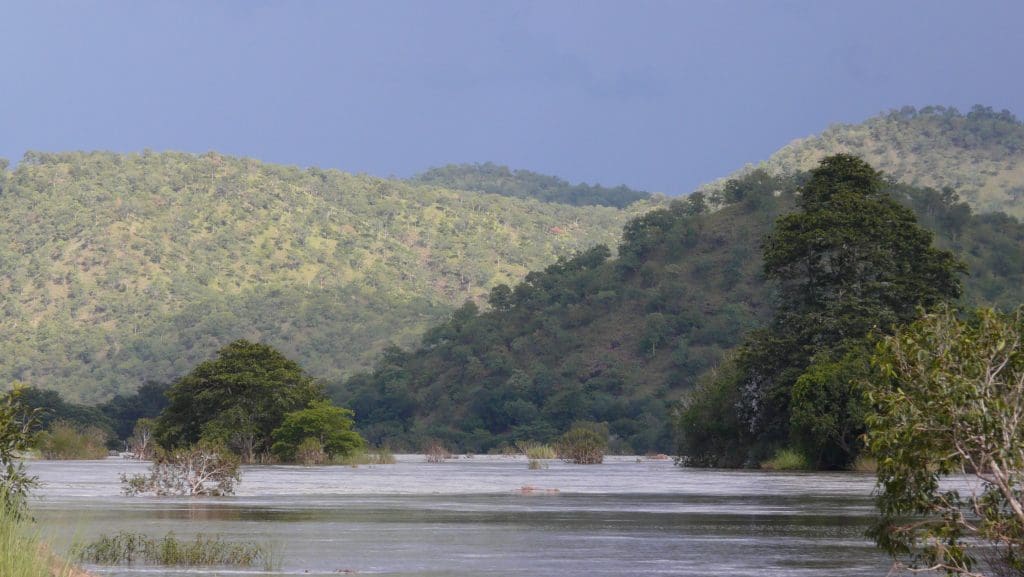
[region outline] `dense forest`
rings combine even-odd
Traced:
[[[616,259],[605,246],[594,247],[527,276],[521,284],[491,289],[486,310],[469,301],[450,320],[427,331],[419,348],[409,350],[393,347],[384,352],[373,372],[356,375],[331,391],[335,401],[355,409],[358,427],[371,443],[415,448],[426,439],[437,439],[464,450],[485,451],[522,439],[549,440],[578,422],[606,423],[612,436],[612,451],[674,451],[670,413],[682,394],[721,362],[725,353],[738,345],[750,330],[766,323],[775,308],[776,283],[764,280],[761,244],[778,217],[794,210],[798,189],[808,176],[802,173],[782,179],[759,169],[726,184],[712,199],[699,193],[638,217],[626,225]],[[962,303],[1012,307],[1024,299],[1024,224],[1002,214],[976,214],[953,193],[887,182],[882,192],[911,209],[920,222],[935,233],[936,243],[967,263]],[[707,206],[725,206],[711,213]]]
[[[546,202],[561,203],[576,206],[596,205],[623,208],[637,201],[651,199],[650,193],[633,190],[623,185],[612,188],[582,183],[572,184],[560,178],[524,170],[512,170],[507,167],[490,163],[461,165],[448,165],[429,170],[413,178],[412,182],[427,184],[453,189],[485,192],[519,198],[535,198]]]
[[[977,212],[1003,212],[1024,218],[1024,124],[1008,111],[997,112],[988,107],[976,106],[965,114],[952,107],[930,106],[923,108],[905,107],[870,119],[862,123],[834,125],[820,135],[798,140],[781,149],[760,165],[744,169],[741,173],[759,167],[774,175],[788,175],[811,169],[827,154],[845,153],[858,155],[893,179],[910,184],[941,189],[951,187]],[[706,192],[720,189],[728,178],[704,188]]]
[[[302,169],[213,154],[146,153],[125,155],[108,153],[27,154],[14,170],[0,171],[0,384],[18,381],[60,391],[71,400],[96,402],[133,391],[148,380],[167,382],[179,377],[227,343],[243,337],[277,346],[319,378],[336,379],[370,364],[387,342],[410,344],[467,299],[481,301],[493,285],[512,282],[573,252],[617,240],[627,219],[650,209],[651,201],[637,202],[625,210],[601,206],[573,206],[316,169]]]

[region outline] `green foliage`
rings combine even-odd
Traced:
[[[187,375],[175,382],[167,392],[170,403],[157,420],[155,435],[160,444],[166,448],[194,445],[202,439],[220,441],[247,462],[270,450],[274,430],[282,424],[287,414],[305,408],[323,397],[322,385],[307,375],[299,365],[271,347],[239,339],[221,349],[216,359],[200,363]]]
[[[31,437],[30,433],[37,413],[23,405],[19,400],[24,387],[16,383],[14,388],[0,397],[0,514],[7,518],[20,519],[25,515],[29,490],[36,485],[36,478],[27,473],[20,459],[21,455],[29,449]]]
[[[734,430],[717,431],[736,438],[728,442],[705,440],[709,427],[694,423],[693,417],[683,414],[680,455],[692,456],[695,463],[716,460],[703,453],[716,444],[721,448],[747,447],[748,461],[761,461],[775,450],[788,444],[794,435],[817,466],[842,467],[854,462],[857,448],[851,441],[860,429],[856,387],[843,381],[856,375],[834,374],[836,367],[816,366],[810,375],[806,373],[816,354],[824,365],[840,358],[870,334],[887,333],[899,324],[913,320],[919,307],[928,307],[960,296],[959,274],[966,268],[952,253],[931,246],[932,234],[916,224],[914,214],[887,194],[882,176],[861,160],[845,154],[826,157],[802,187],[797,212],[780,217],[764,243],[764,275],[779,288],[772,324],[750,336],[735,359],[736,369],[709,386],[733,390],[701,396],[715,405],[690,409],[703,417],[739,425]],[[801,406],[794,425],[791,412],[794,393],[801,404],[825,400],[838,413],[813,418],[810,406]],[[828,439],[809,440],[810,431],[833,431]],[[698,426],[698,434],[687,433],[686,426]],[[721,399],[736,400],[732,406],[720,404]],[[737,412],[738,420],[727,416]]]
[[[169,383],[231,341],[241,338],[272,344],[322,379],[335,380],[369,367],[389,341],[408,346],[467,299],[482,302],[493,285],[515,282],[561,257],[599,243],[614,244],[627,218],[650,208],[654,201],[635,203],[626,210],[600,206],[575,207],[310,168],[302,169],[215,154],[145,153],[32,153],[8,173],[0,204],[0,332],[0,383],[16,380],[60,391],[67,400],[94,403],[130,393],[147,381]],[[130,435],[131,426],[116,422],[120,439]]]
[[[964,115],[952,107],[930,106],[918,110],[908,106],[854,125],[834,124],[820,135],[796,141],[778,151],[756,168],[772,175],[791,175],[812,169],[826,156],[838,153],[849,153],[860,157],[897,180],[912,185],[938,189],[955,188],[974,210],[980,212],[1002,211],[1019,218],[1024,217],[1024,188],[1020,184],[1024,179],[1024,123],[1007,111],[997,112],[988,107],[976,106]],[[705,189],[710,196],[722,196],[727,178]],[[752,169],[745,169],[729,178],[746,175]]]
[[[233,543],[226,541],[219,535],[210,536],[199,534],[190,541],[180,540],[171,532],[160,539],[141,534],[122,531],[112,536],[104,535],[92,543],[75,545],[73,553],[80,562],[110,566],[157,565],[171,567],[194,567],[198,566],[243,567],[261,566],[270,569],[276,561],[270,548],[257,543]]]
[[[581,426],[575,426],[561,436],[558,440],[556,447],[558,455],[564,461],[575,464],[602,464],[607,445],[607,431],[602,432],[593,427]]]
[[[862,436],[865,431],[865,419],[868,412],[868,405],[863,386],[873,375],[870,362],[870,350],[865,344],[853,348],[835,360],[827,352],[815,357],[795,383],[792,390],[790,428],[792,440],[814,469],[844,469],[852,467],[862,449]]]
[[[329,401],[315,401],[306,408],[286,414],[280,426],[273,431],[272,436],[273,441],[272,452],[279,459],[286,462],[294,461],[302,454],[309,455],[313,442],[329,459],[351,455],[362,448],[366,443],[353,429],[353,411],[333,406]],[[307,462],[309,458],[304,458],[300,461]]]
[[[1024,419],[1024,309],[1005,314],[982,308],[969,318],[961,320],[950,308],[928,315],[880,342],[875,359],[882,376],[867,384],[875,411],[869,418],[869,453],[877,459],[879,522],[872,532],[877,544],[899,560],[908,560],[911,566],[933,567],[952,575],[1020,575],[1024,565]],[[944,477],[966,471],[981,481],[958,491],[942,483]]]
[[[109,452],[106,447],[107,441],[107,433],[98,427],[77,425],[66,421],[56,421],[48,429],[37,434],[34,444],[44,459],[53,460],[92,460],[105,458]]]
[[[599,185],[571,184],[559,178],[524,170],[511,170],[507,167],[490,163],[477,164],[449,165],[431,169],[413,178],[413,182],[435,185],[458,190],[479,191],[517,198],[530,199],[576,206],[597,205],[623,208],[638,201],[651,199],[650,193],[633,190],[621,185],[614,188],[607,188]]]

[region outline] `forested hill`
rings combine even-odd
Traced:
[[[491,291],[487,310],[468,303],[448,321],[429,330],[416,350],[388,349],[372,373],[357,375],[332,391],[335,400],[353,408],[362,432],[371,442],[415,449],[426,439],[439,439],[460,450],[483,451],[518,440],[549,441],[580,420],[607,424],[614,439],[612,451],[671,451],[670,405],[739,342],[747,330],[763,323],[770,313],[773,292],[763,281],[760,243],[778,216],[794,208],[794,192],[804,175],[782,179],[757,170],[723,188],[724,209],[709,213],[702,193],[639,217],[626,225],[617,260],[600,246],[530,274],[515,288],[500,286]],[[968,263],[970,274],[965,280],[965,303],[1015,306],[1024,300],[1024,224],[1002,214],[975,214],[952,195],[895,184],[889,192],[916,211],[922,224],[935,231],[937,244],[951,249]]]
[[[908,107],[872,118],[860,124],[840,124],[832,126],[820,135],[798,140],[784,147],[758,166],[775,175],[786,175],[811,169],[825,156],[838,153],[849,153],[858,155],[897,181],[936,188],[952,187],[976,212],[1000,211],[1024,218],[1024,124],[1008,111],[996,112],[990,108],[977,106],[964,115],[953,108],[932,106],[918,110]],[[705,188],[706,191],[720,188],[724,179]]]
[[[627,211],[601,206],[578,207],[316,169],[307,170],[214,154],[145,153],[137,154],[85,153],[28,153],[13,171],[0,165],[0,387],[16,380],[60,391],[73,400],[95,401],[135,389],[147,380],[165,381],[176,378],[232,340],[244,337],[273,345],[301,363],[314,376],[331,380],[368,365],[386,342],[410,344],[467,299],[481,299],[495,284],[517,282],[529,271],[596,244],[616,242],[627,219],[652,207],[652,202],[633,203]]]
[[[479,191],[519,198],[534,198],[542,201],[581,206],[595,205],[624,208],[635,202],[652,198],[650,193],[634,190],[622,185],[611,188],[598,185],[572,184],[560,178],[524,170],[512,170],[505,166],[488,163],[476,164],[454,164],[432,169],[412,178],[412,182],[432,185],[459,190]]]

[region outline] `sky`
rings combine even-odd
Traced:
[[[279,1],[35,1],[4,4],[0,13],[0,156],[16,162],[27,150],[212,151],[276,162],[403,178],[443,164],[488,161],[585,182],[680,194],[767,156],[793,139],[819,133],[836,122],[859,122],[881,112],[906,105],[987,106],[1024,116],[1024,2],[984,0],[623,1]]]

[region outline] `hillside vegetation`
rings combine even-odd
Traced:
[[[673,451],[670,412],[683,393],[714,368],[750,329],[765,324],[773,309],[773,286],[766,283],[762,270],[761,244],[777,217],[795,209],[795,192],[807,175],[778,178],[756,170],[722,188],[723,209],[711,213],[701,193],[638,217],[626,225],[617,258],[601,245],[526,276],[522,284],[492,288],[486,311],[469,302],[447,322],[428,330],[417,349],[389,348],[371,373],[356,375],[331,392],[336,401],[355,410],[359,427],[370,443],[417,449],[425,439],[437,439],[454,448],[481,452],[520,440],[549,441],[579,422],[605,423],[613,437],[611,451]],[[887,193],[912,209],[921,223],[936,233],[936,244],[954,252],[970,269],[964,283],[964,303],[1012,307],[1024,299],[1024,224],[1002,214],[975,214],[952,194],[903,185],[889,185]]]
[[[600,206],[578,207],[316,169],[308,170],[213,154],[147,153],[125,155],[108,153],[27,154],[14,170],[0,171],[0,383],[19,381],[60,391],[74,401],[97,401],[137,389],[145,380],[167,381],[179,377],[227,343],[242,337],[268,343],[300,362],[316,377],[332,380],[367,366],[388,341],[408,345],[466,300],[481,300],[495,284],[513,282],[567,254],[618,239],[626,219],[650,208],[651,203],[637,203],[624,210]]]
[[[623,208],[637,201],[650,199],[652,195],[646,192],[638,191],[622,186],[611,188],[598,185],[572,184],[560,178],[524,170],[512,170],[505,166],[488,163],[474,164],[448,165],[429,170],[413,178],[412,182],[432,185],[461,190],[478,191],[519,198],[535,198],[543,201],[579,206],[596,205]]]
[[[749,167],[733,177],[758,167],[774,175],[790,175],[813,168],[825,156],[840,153],[850,153],[861,157],[896,181],[939,189],[950,187],[977,212],[1001,212],[1024,218],[1024,124],[1008,111],[996,112],[989,107],[976,106],[964,115],[954,108],[933,106],[919,109],[907,107],[878,116],[859,124],[840,124],[832,126],[820,135],[794,141],[755,167]],[[706,192],[720,190],[727,178],[704,188]]]

